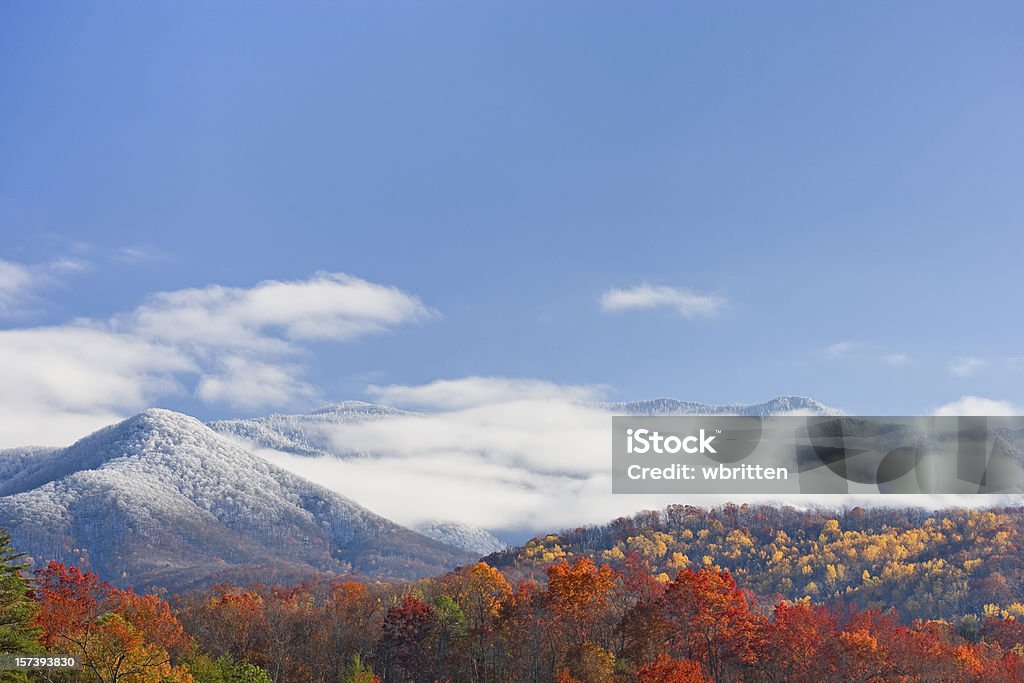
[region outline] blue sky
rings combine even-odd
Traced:
[[[157,383],[136,365],[129,374],[146,386],[112,384],[96,414],[126,413],[151,402],[208,418],[307,407],[321,401],[368,397],[367,384],[415,386],[467,377],[532,378],[560,385],[602,385],[609,399],[672,397],[713,402],[757,402],[781,394],[804,394],[855,413],[918,414],[970,395],[1022,406],[1024,371],[1021,256],[1024,252],[1024,7],[1017,3],[586,3],[574,2],[218,3],[7,3],[0,6],[0,254],[1,330],[47,330],[46,344],[72,327],[139,337],[139,306],[153,306],[153,294],[224,285],[241,296],[265,280],[310,284],[321,273],[343,273],[401,294],[407,315],[380,318],[376,331],[309,335],[266,321],[291,347],[284,351],[244,351],[273,382],[288,373],[300,385],[256,405],[223,400],[202,378],[229,364],[226,352],[205,347],[159,369]],[[25,369],[29,342],[6,346],[7,366]],[[74,374],[54,372],[53,389],[79,392]],[[602,306],[617,289],[632,305]],[[117,375],[124,350],[107,357]],[[53,342],[73,357],[75,345]]]

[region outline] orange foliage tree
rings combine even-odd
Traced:
[[[715,683],[725,680],[727,671],[740,669],[756,660],[756,646],[763,630],[763,618],[751,612],[745,598],[730,573],[712,568],[707,568],[700,571],[682,570],[666,588],[660,600],[662,613],[669,626],[668,644],[671,655],[699,662]]]
[[[189,647],[190,639],[166,602],[154,595],[140,596],[131,591],[118,590],[99,580],[96,574],[52,562],[37,572],[35,597],[39,604],[38,623],[42,630],[44,644],[53,650],[81,656],[83,666],[102,683],[188,683],[193,679],[186,669],[172,664],[171,653],[181,654]]]

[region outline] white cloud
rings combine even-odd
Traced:
[[[10,311],[19,303],[19,299],[32,289],[35,285],[35,277],[30,267],[9,261],[0,260],[0,313]]]
[[[907,354],[903,353],[889,353],[891,354],[886,354],[881,357],[882,362],[891,366],[904,366],[909,364],[911,360]]]
[[[606,393],[607,388],[600,385],[561,385],[551,382],[533,379],[515,379],[492,377],[469,377],[456,380],[440,380],[421,386],[390,385],[386,386],[370,385],[367,390],[375,399],[392,406],[433,409],[458,409],[487,404],[493,404],[520,400],[567,399],[578,401],[596,401]]]
[[[39,291],[58,283],[61,277],[88,268],[86,263],[72,259],[59,259],[41,264],[24,264],[0,259],[0,317],[13,317],[21,315],[29,311],[37,301]]]
[[[1012,357],[1007,360],[1007,364],[1010,369],[1015,371],[1019,371],[1024,370],[1024,357]]]
[[[550,387],[541,387],[537,397],[484,396],[482,403],[429,414],[403,416],[376,422],[345,423],[324,427],[337,452],[370,453],[371,457],[305,458],[269,451],[259,452],[271,461],[352,498],[383,515],[408,525],[430,520],[456,521],[495,529],[515,527],[556,528],[574,520],[605,521],[615,515],[635,511],[639,502],[611,496],[609,413],[575,400],[576,389],[568,386],[560,395],[551,395]]]
[[[302,367],[286,364],[272,364],[237,356],[228,356],[221,361],[222,371],[216,374],[208,374],[201,376],[195,394],[206,403],[222,403],[248,410],[287,405],[298,398],[313,398],[316,394],[315,388],[297,378],[302,374]]]
[[[123,416],[124,412],[145,407],[158,396],[182,390],[177,378],[178,374],[197,371],[194,361],[177,350],[142,339],[83,325],[62,326],[0,331],[0,375],[3,379],[3,389],[0,393],[0,447],[32,444],[63,445]]]
[[[967,356],[956,359],[949,364],[948,369],[951,374],[958,377],[969,377],[975,374],[979,370],[988,365],[988,361],[980,358]]]
[[[336,452],[349,456],[311,458],[266,450],[258,451],[263,458],[352,498],[380,514],[410,526],[430,519],[459,522],[497,530],[549,531],[593,523],[606,523],[614,518],[683,501],[708,506],[736,500],[802,506],[872,504],[934,507],[977,504],[977,498],[950,496],[844,496],[840,502],[835,496],[721,495],[612,495],[610,469],[610,415],[598,405],[578,402],[581,388],[531,380],[472,377],[412,387],[395,387],[389,396],[409,399],[410,404],[440,409],[434,413],[402,416],[375,422],[330,424],[323,427]]]
[[[942,405],[934,410],[933,414],[939,416],[1015,416],[1024,414],[1024,409],[1006,401],[996,400],[975,396],[963,396],[959,400]]]
[[[437,315],[417,298],[393,287],[387,287],[342,274],[322,273],[307,281],[265,281],[251,288],[213,286],[157,294],[129,315],[116,319],[117,327],[132,330],[147,337],[190,346],[251,349],[259,351],[281,352],[289,350],[290,342],[321,340],[346,341],[403,324],[420,321]]]
[[[624,289],[612,288],[601,296],[601,310],[612,312],[639,309],[671,308],[685,318],[706,317],[714,317],[726,307],[727,299],[716,295],[698,293],[688,289],[644,284]]]
[[[251,288],[210,287],[157,294],[137,309],[108,321],[79,320],[65,325],[0,331],[0,376],[4,381],[0,399],[0,447],[33,444],[60,445],[131,412],[150,406],[162,396],[193,390],[200,400],[248,409],[287,405],[314,396],[313,387],[301,380],[303,369],[296,361],[310,340],[346,341],[435,315],[415,297],[401,291],[344,275],[320,274],[308,280],[288,282],[268,281]]]
[[[823,355],[828,359],[833,360],[837,360],[847,356],[862,347],[861,343],[853,341],[841,341],[827,346],[823,351]]]
[[[489,377],[471,377],[416,386],[371,387],[371,393],[389,403],[429,408],[438,412],[397,417],[381,421],[324,425],[324,432],[338,453],[372,454],[368,457],[306,458],[270,451],[259,452],[267,459],[356,500],[383,515],[408,525],[430,520],[456,521],[491,528],[556,528],[575,520],[606,521],[611,516],[633,512],[644,503],[612,496],[609,475],[610,442],[608,436],[611,414],[588,402],[600,397],[604,388],[557,384],[538,380]]]
[[[633,515],[642,510],[659,510],[675,502],[710,507],[730,502],[832,509],[856,506],[907,506],[935,509],[970,506],[1009,504],[1011,497],[956,495],[847,495],[711,494],[663,495],[651,494],[612,494],[609,447],[588,453],[600,468],[583,474],[534,471],[509,463],[461,453],[420,457],[312,458],[261,449],[257,454],[274,464],[353,499],[377,513],[409,527],[427,521],[453,521],[496,531],[516,531],[519,537],[590,524],[606,524],[619,517]],[[607,439],[607,420],[601,434]]]
[[[113,260],[121,263],[133,265],[145,263],[166,258],[161,252],[151,247],[145,246],[127,246],[113,249],[111,256]]]

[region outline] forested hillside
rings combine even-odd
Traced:
[[[648,511],[601,526],[580,528],[535,538],[523,546],[490,555],[484,560],[516,576],[543,575],[543,567],[562,560],[586,557],[620,568],[629,553],[636,553],[667,579],[685,568],[717,567],[728,570],[742,587],[768,599],[809,600],[822,603],[846,603],[859,608],[896,608],[905,619],[947,618],[993,609],[1023,615],[1022,527],[1024,508],[929,512],[916,509],[852,509],[844,511],[803,511],[788,507],[729,505],[710,510],[674,504],[662,511]]]
[[[86,667],[29,679],[66,682],[130,680],[136,683],[221,683],[225,681],[351,683],[822,683],[827,680],[872,683],[1024,683],[1024,605],[1020,590],[1018,509],[948,511],[937,514],[905,510],[852,510],[838,515],[781,508],[731,506],[710,510],[678,506],[595,527],[541,537],[516,550],[496,554],[484,561],[415,582],[316,579],[302,584],[274,585],[271,579],[245,586],[222,584],[210,590],[168,596],[144,595],[111,586],[95,575],[54,561],[27,577],[23,560],[0,533],[0,575],[8,576],[0,595],[0,652],[75,654]],[[109,678],[106,671],[130,665],[133,675]]]
[[[726,571],[685,569],[670,580],[654,576],[634,554],[619,571],[584,558],[548,566],[543,584],[531,580],[511,584],[501,571],[481,563],[413,584],[346,581],[289,586],[221,587],[171,600],[112,588],[94,575],[54,563],[37,573],[33,593],[9,591],[23,614],[35,614],[34,625],[23,621],[17,650],[75,654],[84,666],[78,672],[55,672],[31,679],[67,683],[122,681],[137,683],[434,683],[821,683],[828,681],[882,683],[1021,683],[1024,624],[1012,615],[983,615],[955,623],[935,619],[901,623],[894,615],[875,610],[836,609],[800,602],[758,607]]]

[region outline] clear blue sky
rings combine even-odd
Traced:
[[[67,323],[77,317],[103,320],[141,305],[151,293],[217,284],[247,288],[266,279],[302,280],[319,271],[346,273],[408,292],[441,314],[432,319],[344,343],[318,342],[305,350],[306,377],[329,399],[360,398],[367,383],[415,384],[478,375],[609,385],[612,397],[754,402],[782,394],[805,394],[855,413],[919,413],[970,394],[1024,405],[1024,274],[1024,4],[1016,2],[701,3],[479,2],[131,2],[6,2],[0,5],[0,259],[23,265],[75,258],[89,267],[54,277],[29,310],[0,322],[6,330]],[[717,315],[686,318],[669,308],[604,312],[602,294],[646,283],[711,294],[728,302]],[[187,390],[159,402],[207,417],[241,412],[196,400]]]

